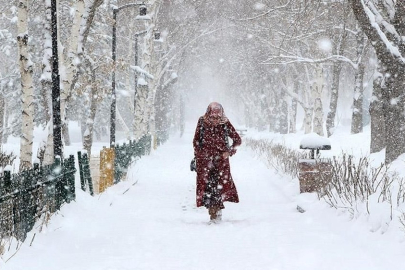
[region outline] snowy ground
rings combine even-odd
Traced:
[[[36,230],[32,232],[16,254],[14,245],[0,260],[0,270],[111,270],[194,269],[199,270],[218,269],[313,270],[338,270],[357,269],[374,270],[405,269],[403,261],[405,254],[403,238],[397,238],[399,229],[390,234],[371,233],[367,222],[361,219],[354,221],[330,208],[312,194],[299,194],[298,180],[278,175],[248,149],[242,146],[231,160],[231,169],[240,197],[240,204],[226,203],[222,223],[208,225],[209,216],[205,209],[195,207],[195,174],[189,171],[189,163],[193,155],[191,145],[192,133],[191,129],[183,138],[173,138],[150,155],[139,160],[128,173],[128,180],[110,188],[104,194],[93,197],[81,191],[77,183],[77,201],[64,206],[58,214],[52,217],[49,225],[40,233]],[[299,213],[296,209],[298,204],[306,209],[306,213]],[[356,145],[356,137],[350,142]],[[363,146],[364,139],[358,138]],[[297,140],[289,140],[293,145]],[[348,141],[339,139],[347,145]],[[333,144],[339,144],[337,138]],[[35,237],[30,247],[35,232]]]

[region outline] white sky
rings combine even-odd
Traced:
[[[76,180],[77,201],[63,206],[59,213],[53,216],[48,226],[39,233],[38,224],[15,255],[15,244],[0,259],[0,270],[143,270],[164,269],[193,270],[223,269],[242,270],[250,269],[289,270],[373,270],[404,269],[403,259],[405,255],[404,243],[405,235],[401,230],[398,222],[387,223],[387,214],[381,210],[373,210],[369,216],[360,208],[358,218],[352,221],[347,213],[330,208],[313,194],[299,194],[298,180],[278,174],[273,169],[266,166],[264,160],[242,145],[231,159],[231,169],[240,197],[240,204],[226,203],[223,212],[223,221],[219,224],[208,225],[209,216],[205,208],[195,208],[195,173],[189,171],[189,163],[193,155],[191,140],[195,123],[188,123],[185,135],[181,138],[175,134],[167,143],[139,161],[129,170],[128,180],[110,188],[104,194],[93,197],[80,190],[79,176]],[[320,151],[324,156],[339,155],[342,150],[358,155],[367,152],[369,140],[369,127],[365,133],[353,136],[345,129],[339,129],[331,139],[332,151]],[[278,135],[273,138],[298,149],[302,133],[282,137]],[[271,137],[268,132],[258,133],[249,129],[247,136],[256,138]],[[67,151],[74,154],[79,148],[76,141]],[[305,209],[306,213],[300,213],[296,210],[297,204]],[[378,161],[383,155],[377,154],[372,159]],[[101,147],[103,143],[97,143],[96,148]],[[11,139],[8,148],[13,147]],[[35,238],[30,246],[35,232]]]

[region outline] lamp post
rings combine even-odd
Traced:
[[[111,106],[110,121],[110,146],[112,149],[115,145],[115,132],[116,128],[115,124],[116,120],[116,94],[115,90],[116,84],[115,77],[116,55],[116,31],[117,15],[120,10],[131,7],[136,6],[140,6],[139,11],[139,15],[136,19],[149,19],[146,15],[146,11],[147,11],[146,7],[144,3],[131,3],[118,7],[113,8],[113,18],[112,41],[112,58],[113,62],[112,79],[112,94],[111,92],[112,98]]]
[[[58,53],[57,30],[57,5],[56,0],[51,0],[51,18],[52,46],[52,97],[53,131],[54,157],[55,159],[58,155],[62,159],[62,151],[61,128],[61,124],[60,101],[60,81],[58,59]]]

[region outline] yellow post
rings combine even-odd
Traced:
[[[99,193],[100,193],[104,191],[109,187],[113,185],[114,175],[114,169],[115,149],[113,148],[104,148],[100,153],[100,174]]]
[[[157,148],[157,137],[156,133],[152,136],[153,140],[152,139],[153,143],[153,149],[156,150]]]

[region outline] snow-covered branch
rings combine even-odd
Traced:
[[[259,19],[270,14],[274,12],[285,8],[290,5],[291,1],[292,0],[289,0],[286,4],[273,8],[270,9],[265,12],[255,16],[247,18],[238,19],[232,18],[228,18],[232,21],[249,21]]]
[[[340,61],[345,62],[349,64],[355,69],[359,68],[358,67],[357,63],[355,63],[346,57],[341,55],[332,55],[324,58],[316,59],[309,58],[297,56],[293,56],[279,55],[281,56],[276,56],[267,60],[267,61],[261,63],[261,64],[268,65],[278,65],[282,64],[285,65],[299,63],[318,64],[327,62]],[[285,61],[280,61],[283,60]]]
[[[154,78],[154,76],[153,75],[149,73],[145,70],[138,66],[135,66],[131,65],[130,68],[134,70],[136,72],[140,74],[144,75],[148,78],[153,80]]]
[[[398,47],[386,35],[383,30],[384,29],[396,39],[401,41],[401,38],[396,31],[394,26],[386,21],[381,15],[378,10],[371,1],[367,1],[367,3],[363,0],[359,0],[362,8],[368,20],[371,27],[369,33],[371,35],[375,38],[370,41],[373,42],[382,42],[385,46],[385,47],[390,53],[396,57],[400,58],[403,63],[405,63],[405,59],[401,54]],[[358,6],[358,2],[357,4],[355,0],[354,5]],[[374,29],[374,33],[372,33],[372,29]]]

